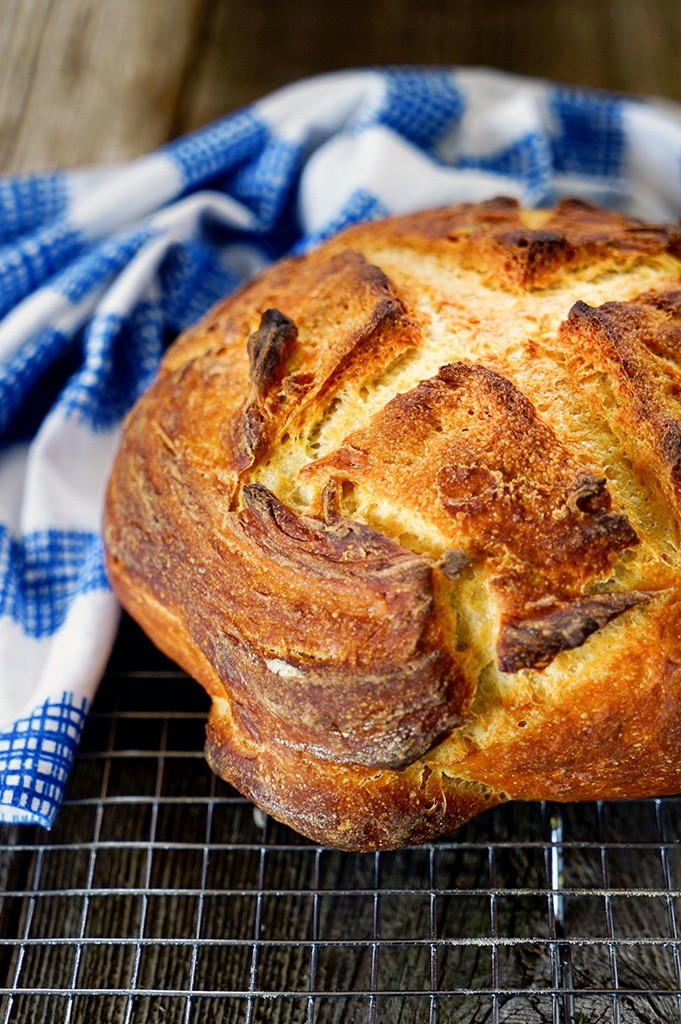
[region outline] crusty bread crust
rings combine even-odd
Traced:
[[[213,698],[205,751],[214,770],[268,811],[314,840],[349,849],[391,848],[436,837],[507,798],[570,800],[658,795],[681,791],[681,562],[678,549],[681,484],[681,233],[673,226],[644,224],[572,199],[538,212],[503,199],[425,212],[351,228],[306,255],[281,261],[220,305],[169,349],[156,381],[129,415],[108,491],[104,530],[109,576],[121,601],[157,644],[201,683]]]

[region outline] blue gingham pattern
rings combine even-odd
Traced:
[[[675,220],[681,215],[681,112],[677,106],[600,93],[478,69],[396,68],[349,71],[301,81],[128,165],[0,178],[0,819],[50,826],[59,805],[81,729],[117,632],[118,609],[104,574],[100,529],[104,489],[126,410],[151,381],[167,343],[225,294],[285,252],[305,250],[349,223],[446,203],[509,194],[530,205],[550,204],[563,194],[579,195],[645,218]]]
[[[70,694],[64,693],[34,709],[28,717],[16,720],[7,731],[0,731],[0,776],[3,782],[3,801],[6,808],[11,807],[11,819],[16,822],[50,824],[58,810],[86,716],[87,700],[83,698],[75,703]]]

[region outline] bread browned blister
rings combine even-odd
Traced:
[[[674,225],[651,225],[571,199],[550,210],[524,210],[508,199],[410,214],[350,228],[307,254],[277,263],[220,305],[169,349],[156,381],[129,415],[108,490],[104,532],[110,580],[123,605],[158,645],[201,683],[212,697],[205,753],[214,770],[269,813],[317,842],[359,850],[399,847],[447,833],[486,808],[508,799],[569,801],[661,795],[681,791],[681,234]]]

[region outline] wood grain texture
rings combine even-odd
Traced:
[[[105,0],[101,4],[85,0],[3,0],[3,32],[0,38],[0,95],[4,112],[0,127],[1,170],[25,171],[122,160],[156,147],[168,140],[193,43],[195,21],[200,4],[192,0],[166,0],[144,4],[136,0]]]
[[[0,172],[19,172],[126,159],[145,152],[178,135],[198,127],[298,78],[349,67],[396,64],[487,65],[518,74],[542,76],[576,84],[681,100],[681,79],[677,72],[677,57],[681,44],[681,10],[676,0],[527,0],[419,0],[355,0],[322,4],[289,0],[0,0]]]

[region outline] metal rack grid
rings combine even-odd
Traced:
[[[258,1022],[436,1024],[455,1022],[680,1022],[681,799],[559,806],[510,804],[485,814],[443,841],[392,853],[354,855],[318,847],[264,816],[209,771],[201,754],[207,702],[201,690],[163,659],[127,622],[86,728],[66,800],[52,831],[6,827],[0,836],[0,1020],[5,1024],[75,1022],[141,1024],[254,1024]]]

